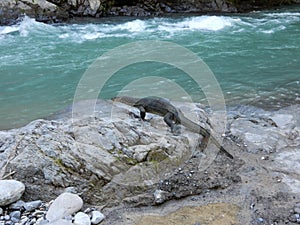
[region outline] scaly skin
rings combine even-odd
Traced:
[[[207,129],[185,117],[181,110],[177,108],[164,98],[154,97],[137,98],[126,96],[120,96],[112,99],[113,101],[120,102],[139,109],[141,118],[144,120],[146,115],[146,112],[158,115],[164,117],[164,120],[170,128],[173,133],[176,125],[177,124],[181,124],[192,132],[201,134],[206,141],[210,137],[213,143],[230,158],[234,157],[227,151],[221,145],[213,135],[212,137],[211,131]]]

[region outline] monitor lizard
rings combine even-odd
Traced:
[[[206,142],[210,138],[215,145],[230,158],[232,159],[233,157],[217,140],[212,134],[210,130],[196,123],[184,116],[181,110],[173,105],[166,99],[158,97],[151,97],[137,98],[126,96],[119,96],[111,99],[116,102],[120,102],[130,106],[138,108],[140,111],[140,115],[141,119],[145,120],[146,112],[158,115],[163,117],[166,124],[171,128],[171,132],[174,132],[177,124],[181,124],[189,130],[195,133],[200,133]]]

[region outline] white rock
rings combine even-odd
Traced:
[[[14,202],[20,199],[25,190],[25,185],[22,183],[18,181],[14,180],[0,180],[0,206],[4,206]]]
[[[46,215],[46,219],[50,221],[48,222],[53,222],[57,220],[61,219],[74,213],[78,211],[82,208],[83,202],[83,201],[78,195],[70,193],[63,193],[57,197],[51,205]]]
[[[76,225],[91,225],[91,223],[90,219],[88,215],[82,212],[78,212],[75,216],[74,218],[74,222],[72,222]]]
[[[296,214],[300,214],[300,207],[294,207],[294,211]]]
[[[71,221],[62,219],[60,219],[54,222],[46,224],[48,225],[73,225],[73,223]]]
[[[98,10],[101,4],[102,3],[98,0],[89,0],[89,4],[92,10]]]
[[[158,203],[162,203],[166,198],[166,197],[169,193],[165,191],[161,190],[156,190],[154,193],[155,202]]]
[[[101,212],[97,211],[92,211],[91,214],[92,217],[91,222],[93,224],[98,224],[103,220],[105,219],[104,213],[103,215]]]

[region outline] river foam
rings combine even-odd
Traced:
[[[177,18],[179,19],[157,18],[144,20],[138,19],[117,24],[106,23],[86,24],[79,24],[56,26],[44,24],[36,21],[26,16],[18,25],[0,27],[0,35],[13,34],[19,33],[22,36],[27,36],[31,34],[37,34],[44,35],[42,34],[51,32],[59,38],[79,42],[101,38],[120,37],[129,37],[142,36],[145,34],[149,34],[153,37],[159,33],[161,37],[182,32],[205,31],[213,31],[215,32],[234,25],[238,19],[220,16],[205,16],[191,17],[183,19]]]
[[[284,24],[300,21],[300,13],[264,13],[265,18],[255,17],[242,17],[220,16],[196,16],[181,18],[183,17],[142,19],[136,19],[129,21],[120,20],[116,23],[106,22],[110,19],[104,20],[100,23],[75,24],[71,25],[50,25],[38,22],[26,16],[23,19],[19,24],[10,26],[4,26],[0,27],[0,36],[7,35],[16,35],[17,33],[21,36],[40,35],[41,37],[50,33],[55,37],[79,43],[86,41],[97,39],[117,37],[138,38],[164,38],[168,39],[174,36],[186,35],[186,33],[220,32],[225,29],[229,29],[234,33],[242,32],[246,30],[251,31],[255,31],[267,34],[271,34],[286,28]]]

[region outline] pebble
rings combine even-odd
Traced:
[[[83,211],[85,212],[77,212],[82,208],[83,202],[81,198],[78,195],[69,193],[63,193],[54,200],[53,200],[48,203],[43,202],[40,200],[25,202],[21,200],[2,207],[0,207],[0,225],[91,225],[91,224],[95,225],[101,223],[106,217],[99,211],[94,208],[88,208]]]
[[[16,223],[20,221],[21,217],[21,212],[19,211],[14,211],[9,214],[12,222]]]
[[[92,219],[91,217],[91,223],[94,224],[98,224],[104,220],[105,218],[104,214],[100,213],[102,212],[96,211],[92,211],[91,214]]]
[[[74,217],[74,225],[91,225],[90,217],[86,214],[82,212],[78,212]]]
[[[28,217],[24,216],[22,216],[20,222],[21,224],[25,224],[29,219]]]
[[[298,216],[298,214],[294,214],[290,216],[289,219],[291,222],[297,222],[299,214]]]
[[[81,209],[83,205],[83,201],[78,195],[70,193],[63,193],[57,197],[51,205],[46,215],[46,219],[50,222],[53,222],[60,219],[73,214]]]
[[[14,180],[0,180],[0,206],[3,206],[8,205],[20,199],[25,190],[25,185],[22,183],[18,181]]]
[[[264,219],[262,218],[257,218],[257,221],[261,223],[265,222],[264,221]]]
[[[9,219],[10,221],[10,216],[9,215],[5,215],[4,218],[4,220],[8,221]]]
[[[9,208],[15,210],[20,210],[23,206],[24,208],[25,202],[21,200],[20,200],[10,205]]]
[[[296,203],[298,204],[295,204],[293,210],[291,210],[291,214],[288,219],[292,222],[295,223],[300,224],[300,203]]]
[[[25,210],[28,212],[33,211],[38,208],[42,205],[42,201],[38,200],[37,201],[33,201],[25,203],[24,206]]]

